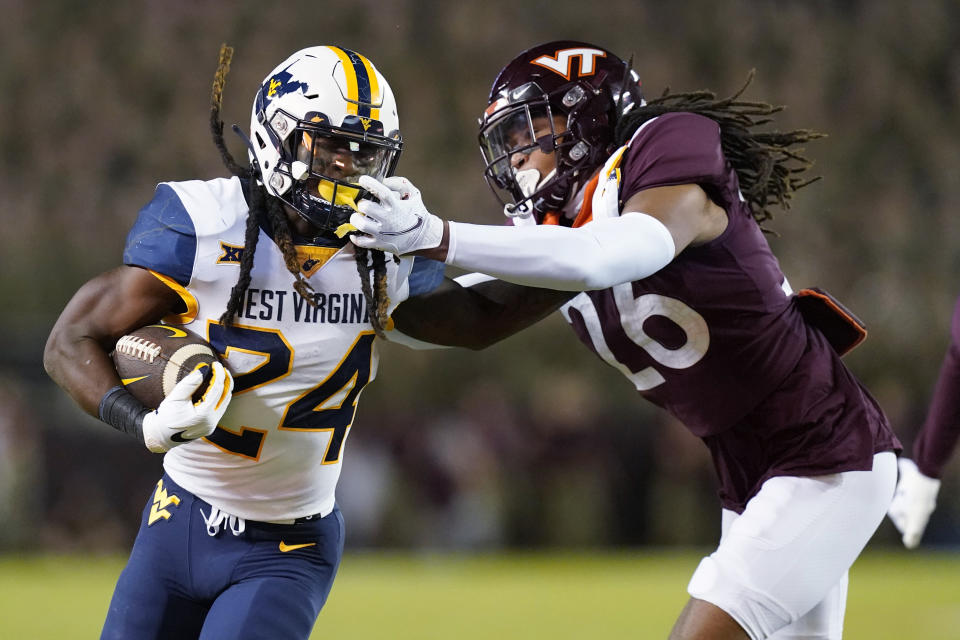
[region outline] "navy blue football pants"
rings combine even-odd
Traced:
[[[229,526],[221,528],[215,537],[209,536],[202,512],[210,514],[210,505],[175,484],[165,474],[144,509],[142,523],[129,559],[117,583],[101,636],[101,640],[137,640],[308,639],[330,590],[342,555],[344,532],[342,516],[337,508],[328,516],[294,524],[279,525],[247,521],[245,532],[235,536]]]

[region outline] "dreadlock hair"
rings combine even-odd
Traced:
[[[386,258],[384,252],[377,250],[370,250],[359,247],[355,247],[357,269],[361,282],[361,289],[367,304],[371,323],[377,336],[383,337],[383,329],[388,318],[387,314],[389,299],[387,293]],[[373,283],[371,286],[371,273],[373,277]]]
[[[250,202],[238,280],[232,288],[226,309],[219,320],[224,325],[232,324],[251,281],[251,276],[261,223],[265,221],[270,227],[275,242],[282,253],[287,270],[294,276],[293,289],[313,307],[317,307],[316,294],[301,270],[301,262],[297,255],[290,225],[281,200],[268,193],[259,179],[259,171],[255,165],[243,167],[234,160],[223,139],[223,122],[220,116],[223,90],[233,54],[233,48],[223,43],[220,50],[218,64],[213,83],[211,102],[210,126],[214,142],[226,167],[232,174],[249,183]],[[388,319],[387,313],[389,302],[387,291],[386,262],[384,252],[356,247],[355,255],[362,291],[366,301],[369,319],[377,336],[382,338]]]
[[[754,219],[760,224],[775,217],[769,207],[776,205],[786,210],[793,192],[818,180],[819,176],[811,178],[799,177],[814,164],[793,146],[825,136],[824,134],[804,129],[787,132],[761,132],[753,130],[772,121],[772,116],[785,108],[761,102],[740,101],[740,97],[755,77],[755,70],[751,70],[742,88],[728,98],[718,100],[713,92],[705,90],[671,95],[668,87],[661,96],[627,113],[617,124],[615,134],[617,144],[623,145],[644,122],[662,114],[673,112],[692,112],[708,117],[720,125],[722,151],[737,173],[742,193],[749,205]]]

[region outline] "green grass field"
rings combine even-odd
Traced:
[[[700,552],[636,552],[601,554],[520,554],[472,555],[347,554],[337,581],[312,638],[423,640],[455,638],[465,640],[624,638],[665,638],[686,598],[685,585],[700,556]],[[943,640],[960,638],[960,553],[867,552],[852,570],[845,638],[849,640]],[[45,556],[28,558],[0,557],[0,639],[9,640],[97,638],[113,585],[125,559],[114,557]]]

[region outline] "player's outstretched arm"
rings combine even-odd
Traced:
[[[526,286],[573,291],[596,290],[648,277],[665,266],[688,245],[706,242],[718,236],[726,226],[727,216],[698,185],[677,185],[645,189],[630,196],[619,216],[597,219],[577,228],[548,225],[511,227],[443,222],[425,208],[418,190],[405,178],[393,177],[382,183],[364,176],[360,183],[381,201],[363,201],[350,221],[361,233],[350,237],[360,247],[383,249],[398,254],[415,253],[466,269],[486,273],[506,281]]]
[[[540,321],[558,308],[575,294],[571,292],[521,286],[493,279],[486,280],[469,286],[462,286],[460,282],[446,279],[438,288],[428,293],[410,298],[399,305],[392,315],[396,329],[408,336],[427,343],[468,348],[477,350],[485,348]]]
[[[903,544],[910,549],[917,547],[922,537],[930,517],[936,506],[936,500],[940,485],[940,480],[928,477],[920,471],[912,460],[905,458],[899,458],[899,477],[893,500],[887,512],[891,520],[902,535]]]

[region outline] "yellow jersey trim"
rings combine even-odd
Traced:
[[[176,292],[184,302],[187,308],[186,312],[179,314],[172,314],[163,318],[163,321],[172,324],[186,324],[196,319],[198,312],[199,305],[195,297],[184,287],[170,277],[152,270],[146,269],[158,279]]]

